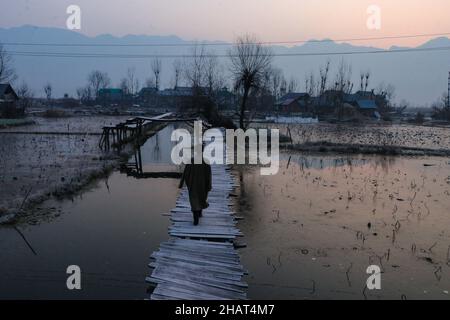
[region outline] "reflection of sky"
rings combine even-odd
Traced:
[[[392,163],[395,162],[396,158],[379,155],[374,155],[367,157],[360,155],[334,155],[330,154],[312,155],[307,155],[297,154],[291,155],[284,153],[280,153],[280,161],[286,165],[290,157],[290,165],[295,164],[299,166],[301,170],[314,169],[318,170],[338,168],[346,166],[351,167],[362,167],[366,166],[375,167],[380,167],[387,171]],[[141,147],[141,154],[144,171],[155,171],[157,165],[161,170],[168,171],[172,171],[172,169],[178,169],[178,166],[174,165],[171,158],[172,149],[178,142],[171,142],[171,136],[174,130],[178,128],[185,128],[183,125],[171,124],[152,137],[148,139],[146,143]],[[134,157],[129,161],[134,163]]]
[[[171,141],[171,136],[174,126],[170,125],[165,128],[149,139],[147,141],[141,148],[142,161],[144,165],[147,164],[163,164],[172,165],[171,155],[172,149],[176,143]]]

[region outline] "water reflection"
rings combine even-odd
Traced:
[[[450,268],[448,264],[450,218],[447,213],[450,209],[448,175],[448,165],[445,159],[429,157],[422,158],[367,156],[345,156],[327,155],[317,156],[292,153],[283,155],[279,174],[275,176],[261,176],[256,167],[238,167],[241,182],[238,212],[245,218],[239,225],[248,247],[241,250],[243,264],[249,271],[249,299],[364,299],[362,292],[367,277],[365,271],[369,264],[381,264],[383,268],[383,282],[387,284],[381,292],[365,292],[368,298],[400,299],[403,295],[410,299],[421,299],[425,298],[446,299],[445,293],[450,285]]]
[[[115,172],[103,183],[96,183],[92,188],[71,201],[49,201],[41,205],[42,216],[34,216],[18,226],[20,233],[10,227],[0,227],[0,299],[146,299],[147,285],[144,280],[148,272],[149,255],[158,248],[160,243],[167,239],[168,217],[161,215],[174,207],[178,191],[178,179],[157,177],[152,179],[135,179],[119,172]],[[168,127],[150,139],[138,151],[138,161],[134,173],[175,172],[179,169],[169,163],[171,146],[170,139],[171,128]],[[82,272],[82,291],[69,291],[66,287],[66,267],[74,264],[79,265]],[[43,213],[48,212],[50,216]]]

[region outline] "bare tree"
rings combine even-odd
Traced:
[[[16,80],[17,77],[14,69],[12,65],[13,64],[11,56],[6,52],[1,44],[0,45],[0,83],[8,82],[12,82]]]
[[[83,100],[85,88],[81,87],[80,87],[76,89],[76,93],[77,97],[80,102]]]
[[[288,83],[287,89],[289,93],[296,92],[298,88],[298,84],[297,80],[293,77],[292,76]]]
[[[224,73],[220,64],[217,57],[213,52],[208,52],[205,61],[205,84],[208,90],[207,94],[212,98],[214,98],[215,93],[225,86],[225,80],[223,76]]]
[[[276,99],[280,98],[280,90],[281,82],[283,75],[283,73],[281,69],[275,68],[271,68],[270,73],[271,71],[271,91],[274,98]]]
[[[194,90],[201,87],[205,84],[206,54],[207,54],[204,45],[195,45],[192,49],[191,54],[192,58],[184,60],[184,76],[187,82]]]
[[[173,81],[174,81],[173,85],[174,89],[177,89],[179,86],[182,74],[182,64],[181,60],[177,59],[178,60],[174,60],[173,65],[174,77]]]
[[[339,91],[341,91],[345,93],[351,93],[351,92],[353,88],[353,83],[351,82],[352,68],[350,64],[348,64],[342,59],[337,71],[335,85],[335,89]]]
[[[186,83],[192,88],[193,95],[191,101],[192,105],[191,108],[203,113],[206,117],[210,117],[214,114],[216,114],[218,104],[217,93],[225,84],[222,68],[214,52],[207,52],[204,45],[195,45],[192,49],[190,58],[184,60],[183,72]]]
[[[395,96],[395,89],[394,85],[390,84],[386,84],[383,82],[379,84],[375,90],[375,93],[378,95],[384,96],[387,100],[392,100]]]
[[[128,94],[130,93],[130,89],[128,83],[128,79],[126,78],[122,78],[119,84],[120,89],[122,90],[124,94]]]
[[[107,73],[96,70],[91,72],[88,76],[88,85],[93,92],[95,97],[97,98],[100,89],[104,89],[110,85],[111,81]]]
[[[160,88],[160,78],[162,70],[162,62],[159,58],[155,58],[152,62],[151,66],[155,81],[155,87],[158,91]]]
[[[369,85],[369,80],[371,75],[370,71],[367,71],[365,74],[365,90],[363,91],[367,91],[367,89]]]
[[[286,94],[287,90],[287,81],[285,77],[283,76],[285,75],[281,76],[280,91],[280,95],[283,96]]]
[[[432,116],[434,119],[450,121],[450,109],[449,100],[450,98],[448,92],[444,92],[440,99],[439,100],[432,104]]]
[[[80,101],[80,102],[84,102],[92,100],[92,89],[89,84],[88,86],[78,88],[77,91],[77,96]]]
[[[46,83],[48,84],[44,85],[44,92],[48,103],[51,100],[52,96],[52,87],[51,83]]]
[[[365,74],[364,72],[360,72],[360,91],[364,91],[364,84]]]
[[[321,67],[319,71],[320,77],[320,86],[319,93],[317,94],[322,95],[325,91],[327,86],[329,70],[330,70],[330,61],[327,61],[327,62],[324,67]]]
[[[23,81],[20,85],[17,90],[17,94],[19,98],[19,103],[23,113],[25,112],[25,110],[33,105],[33,102],[34,94],[27,84],[27,83]]]
[[[309,75],[305,77],[305,91],[311,96],[317,95],[315,94],[318,93],[320,94],[320,92],[318,92],[318,87],[320,91],[321,90],[320,86],[316,81],[316,79],[313,72],[309,72],[311,73]]]
[[[240,118],[239,122],[240,128],[245,128],[244,120],[247,108],[247,104],[250,94],[258,91],[265,71],[270,68],[273,56],[270,48],[263,45],[254,38],[248,35],[238,38],[229,53],[229,57],[231,62],[231,72],[234,77],[235,88],[240,90],[242,93],[239,117]]]
[[[136,94],[139,90],[139,80],[136,76],[136,70],[133,66],[133,68],[128,68],[127,73],[127,77],[129,92],[131,94]]]

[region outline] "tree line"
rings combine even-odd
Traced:
[[[193,104],[201,111],[208,114],[217,113],[217,92],[224,87],[229,87],[238,99],[237,113],[240,127],[245,128],[249,120],[256,109],[266,107],[271,108],[274,102],[286,93],[302,90],[312,96],[319,96],[327,90],[336,90],[345,93],[352,93],[355,89],[366,91],[370,88],[371,80],[371,71],[360,71],[360,82],[355,85],[352,81],[352,66],[342,59],[333,76],[331,62],[327,61],[317,72],[311,72],[305,76],[303,87],[295,76],[287,80],[282,70],[274,66],[273,61],[274,56],[271,47],[262,44],[255,36],[245,35],[237,38],[233,45],[228,51],[228,63],[222,64],[213,51],[200,44],[193,47],[189,58],[175,60],[172,64],[171,87],[176,88],[182,85],[192,88],[194,93]],[[134,67],[129,68],[118,84],[125,94],[136,95],[143,86],[161,90],[161,77],[164,67],[161,59],[155,58],[149,64],[149,76],[142,85]],[[94,70],[87,75],[87,85],[77,88],[76,95],[80,101],[91,101],[97,99],[100,89],[111,87],[112,81],[108,73],[98,70]],[[0,82],[13,82],[18,78],[12,66],[12,59],[0,44]],[[395,95],[394,85],[382,83],[374,89],[374,94],[383,95],[390,101]],[[29,100],[34,94],[24,81],[17,89],[18,95]],[[448,103],[433,105],[436,116],[445,115],[448,110]],[[49,82],[43,86],[43,93],[49,102],[52,98],[52,86]]]

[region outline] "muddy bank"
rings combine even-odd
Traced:
[[[69,129],[68,135],[54,134],[3,134],[0,130],[0,183],[3,187],[0,191],[0,223],[9,223],[14,221],[15,217],[31,209],[38,204],[52,197],[58,198],[71,197],[92,181],[108,175],[133,153],[134,148],[130,145],[122,149],[120,153],[105,153],[98,147],[99,135],[92,134],[102,129],[100,123],[108,122],[113,123],[121,122],[122,118],[95,119],[95,117],[85,118],[76,117],[60,119],[43,119],[38,124],[27,127],[30,132],[40,131],[45,132],[51,131],[64,133]],[[152,135],[163,126],[159,125],[148,132],[148,136]],[[71,132],[76,133],[84,132],[87,134],[69,134]]]

